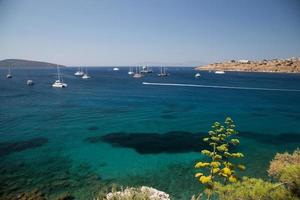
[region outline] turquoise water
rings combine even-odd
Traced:
[[[195,160],[202,158],[199,152],[203,147],[201,137],[207,132],[214,121],[223,121],[226,116],[232,116],[240,133],[241,145],[238,150],[246,155],[244,161],[248,168],[244,175],[259,176],[266,177],[266,170],[270,160],[276,152],[291,151],[300,145],[300,92],[243,90],[143,85],[142,81],[155,82],[211,85],[242,87],[277,88],[286,89],[300,89],[300,74],[243,73],[229,72],[224,75],[203,72],[200,79],[194,79],[195,72],[190,68],[169,68],[171,76],[162,78],[152,74],[141,79],[134,79],[128,76],[125,68],[113,73],[112,68],[92,68],[88,70],[93,79],[85,80],[73,76],[75,68],[62,69],[68,88],[62,89],[55,89],[50,86],[55,79],[56,69],[16,69],[12,71],[14,77],[10,80],[5,79],[6,69],[0,69],[0,147],[1,197],[12,195],[35,188],[45,192],[50,199],[68,191],[78,199],[91,199],[102,188],[111,183],[123,185],[148,185],[168,192],[176,199],[186,199],[200,190],[200,186],[193,177],[193,167]],[[25,81],[30,78],[37,83],[32,87],[26,86]]]

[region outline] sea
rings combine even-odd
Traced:
[[[92,200],[115,187],[124,188],[128,187],[149,186],[166,192],[174,199],[190,199],[192,195],[201,192],[203,188],[195,177],[194,164],[204,158],[200,152],[207,147],[202,140],[215,121],[223,122],[227,116],[232,118],[239,133],[240,145],[234,151],[241,152],[246,156],[238,161],[245,164],[247,169],[238,176],[260,177],[269,180],[267,172],[270,161],[276,153],[291,152],[300,146],[300,74],[227,72],[223,75],[203,71],[200,78],[195,78],[195,69],[188,67],[167,67],[169,76],[158,77],[159,68],[153,68],[154,72],[136,80],[128,74],[128,67],[120,67],[120,71],[113,71],[113,67],[88,67],[91,79],[86,80],[73,76],[77,68],[67,67],[61,69],[64,82],[68,84],[68,88],[54,88],[50,87],[57,77],[56,68],[12,68],[13,79],[6,79],[7,68],[0,68],[0,199],[7,199],[23,192],[42,191],[48,199],[55,199],[63,195],[70,195],[79,200]],[[30,87],[25,84],[28,79],[32,79],[36,84]]]

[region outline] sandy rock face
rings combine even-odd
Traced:
[[[142,186],[141,189],[142,192],[150,194],[149,195],[149,199],[152,200],[157,200],[155,199],[164,200],[170,200],[169,196],[170,195],[166,193],[158,190],[154,188],[150,187]]]
[[[106,197],[107,200],[111,200],[118,199],[122,200],[129,199],[136,200],[134,199],[157,200],[170,200],[169,194],[163,192],[151,187],[142,186],[141,188],[126,188],[126,189],[122,191],[112,192],[107,194]]]
[[[292,58],[288,59],[275,59],[271,60],[255,61],[240,62],[232,60],[232,61],[225,62],[219,63],[215,63],[204,66],[200,66],[195,69],[198,70],[204,70],[219,71],[217,70],[226,71],[232,71],[253,72],[267,72],[288,73],[300,73],[300,58]]]

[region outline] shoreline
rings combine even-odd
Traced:
[[[214,63],[202,66],[199,66],[194,69],[200,71],[205,70],[210,71],[225,71],[246,72],[253,72],[274,73],[300,73],[300,58],[289,58],[287,59],[280,59],[264,60],[260,61],[240,60],[234,60],[226,61],[218,63]]]
[[[272,71],[253,71],[237,70],[228,70],[214,69],[210,70],[208,69],[204,69],[194,68],[195,71],[203,71],[207,72],[212,71],[211,73],[213,73],[213,71],[218,71],[231,72],[235,72],[250,73],[263,73],[278,74],[300,74],[300,70],[299,72],[288,72],[278,71],[280,72]]]

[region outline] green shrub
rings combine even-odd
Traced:
[[[282,154],[278,153],[275,155],[274,159],[270,162],[270,166],[268,170],[268,175],[278,180],[282,183],[286,185],[286,186],[292,194],[296,195],[300,200],[300,150],[296,149],[292,154],[290,154],[286,152]]]
[[[268,170],[269,177],[270,176],[276,178],[280,176],[280,172],[288,165],[300,165],[300,150],[298,149],[297,149],[291,154],[290,154],[286,152],[282,154],[278,153],[275,155],[274,159],[270,162],[270,166]]]
[[[239,181],[235,183],[226,185],[218,184],[215,185],[215,191],[219,199],[224,200],[294,200],[299,199],[293,196],[283,185],[279,183],[275,184],[270,182],[263,181],[262,179],[250,178],[244,177],[242,181]]]
[[[284,183],[291,193],[295,195],[300,199],[300,165],[287,165],[285,168],[280,171],[278,178],[281,183]]]

